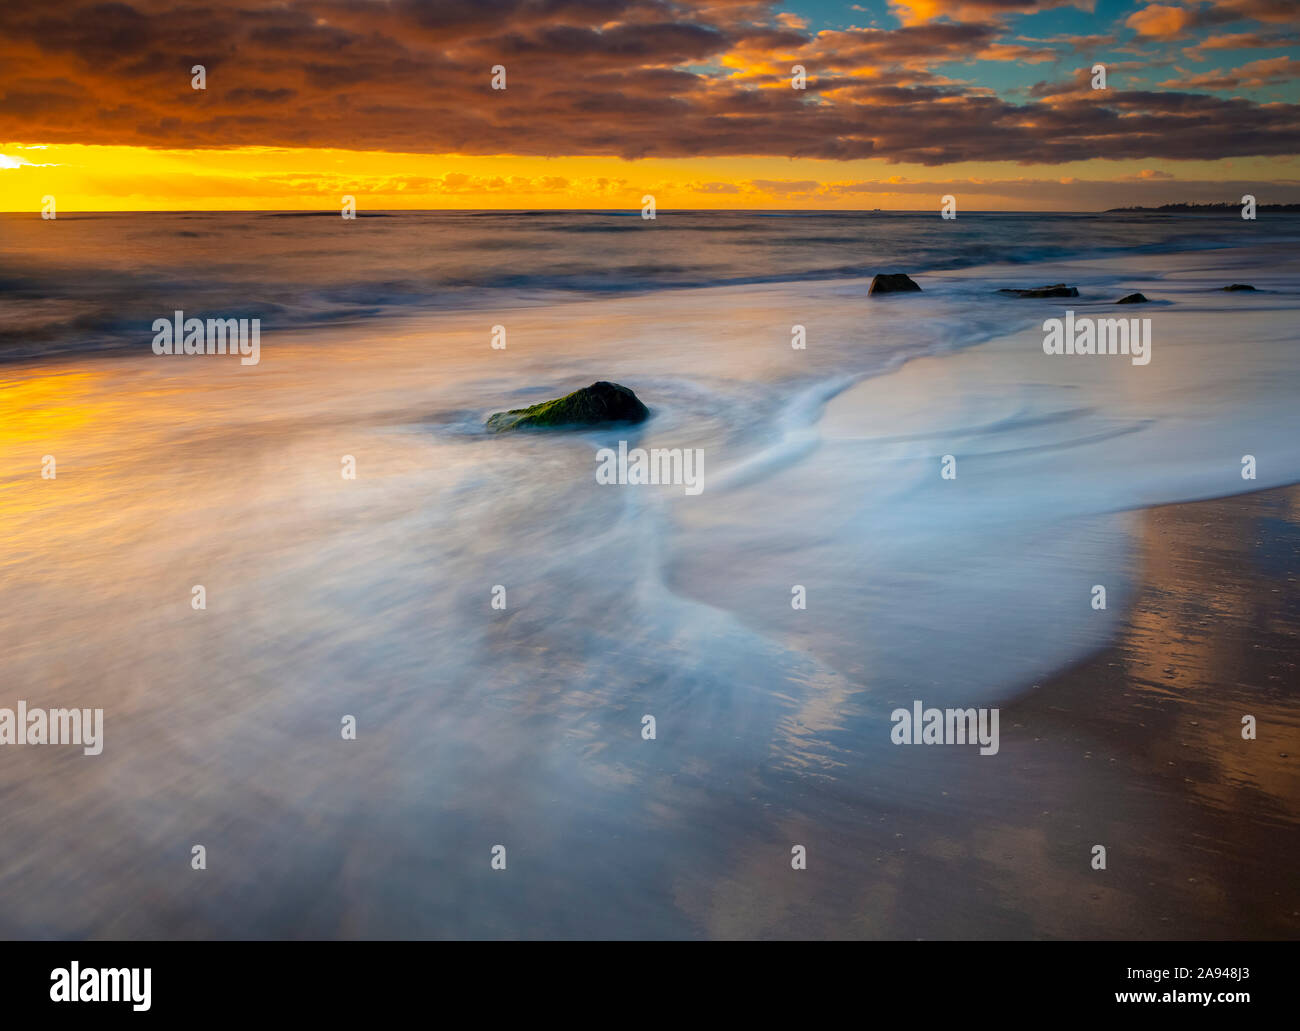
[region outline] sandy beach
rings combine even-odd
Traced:
[[[103,754],[25,746],[0,748],[7,834],[0,841],[1,933],[14,938],[785,938],[1296,937],[1298,906],[1287,860],[1297,847],[1296,555],[1300,369],[1295,360],[1295,258],[1283,232],[1277,243],[918,272],[922,294],[869,299],[864,278],[741,284],[566,298],[519,296],[507,311],[448,310],[262,331],[260,360],[152,355],[144,333],[133,350],[58,352],[3,365],[0,626],[10,704],[103,708]],[[491,412],[529,405],[599,378],[632,387],[652,414],[636,427],[496,436],[483,428]],[[1136,288],[1151,297],[1152,362],[1043,353],[1044,317],[1129,315],[1114,300]],[[898,747],[890,713],[917,705],[1000,710],[999,749]],[[703,490],[600,484],[598,454],[622,446],[700,449]],[[998,286],[1078,283],[1069,301],[1007,299]],[[493,846],[509,849],[508,877],[489,867]],[[1240,740],[1241,715],[1256,716],[1258,740]],[[200,881],[189,864],[195,844],[209,857]],[[496,322],[508,326],[508,349],[489,347]],[[806,326],[807,349],[791,348],[793,324]],[[1094,846],[1108,849],[1107,870],[1090,868]],[[44,455],[58,459],[57,479],[41,478]]]
[[[862,988],[936,1020],[1223,1016],[1229,1025],[1295,1020],[1290,949],[1300,929],[1300,0],[44,0],[0,5],[0,944],[0,998],[16,1027],[117,1012],[159,1019],[403,1020],[413,992],[459,943],[506,942],[596,944],[757,941],[890,943]],[[558,994],[557,978],[531,963],[512,995]]]
[[[1300,488],[1292,487],[1223,499],[1149,509],[1140,514],[1140,586],[1117,642],[1067,672],[1045,681],[1007,709],[1007,718],[1022,726],[1024,766],[1043,787],[1044,815],[1027,826],[1067,841],[1099,826],[1117,846],[1105,885],[1080,878],[1083,900],[1044,917],[1036,930],[1062,936],[1203,939],[1292,939],[1300,935],[1300,910],[1293,858],[1299,845],[1300,713],[1296,692],[1300,636]],[[1032,867],[1046,880],[1061,850],[1042,849]],[[1242,740],[1242,718],[1256,717],[1258,739]]]
[[[829,847],[816,877],[793,882],[773,863],[764,874],[751,867],[748,890],[715,891],[699,884],[693,897],[711,934],[719,936],[1183,940],[1294,939],[1300,935],[1300,899],[1292,858],[1300,844],[1300,708],[1295,689],[1300,640],[1300,486],[1151,509],[1137,513],[1139,546],[1134,557],[1135,594],[1115,641],[1061,673],[1048,673],[1003,706],[1002,761],[995,764],[960,755],[936,778],[933,754],[907,755],[872,775],[868,797],[846,804],[832,834],[790,815],[783,827],[792,841],[815,836]],[[1090,849],[1099,842],[1108,848],[1108,870],[1090,869]],[[1256,716],[1259,738],[1242,740],[1242,715]]]

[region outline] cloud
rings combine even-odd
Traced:
[[[57,164],[50,164],[34,163],[20,156],[11,156],[6,154],[0,153],[0,170],[6,170],[15,169],[23,167],[57,167]],[[26,148],[29,149],[45,149],[38,147]]]
[[[1259,49],[1292,47],[1300,45],[1300,36],[1294,35],[1259,33],[1233,33],[1209,36],[1184,52],[1199,60],[1205,60],[1203,52],[1242,49]]]
[[[1198,45],[1200,49],[1211,50],[1277,48],[1300,44],[1300,36],[1292,35],[1269,35],[1254,33],[1239,33],[1213,36],[1207,38]]]
[[[915,23],[900,28],[811,31],[764,0],[377,0],[227,0],[218,6],[207,0],[48,0],[40,5],[0,4],[0,139],[184,149],[255,146],[439,154],[648,158],[771,156],[847,160],[869,158],[934,165],[962,161],[1068,162],[1093,158],[1190,158],[1293,154],[1300,148],[1300,105],[1203,96],[1187,81],[1170,90],[1086,92],[1080,80],[1033,89],[1023,104],[939,73],[977,59],[1028,63],[1052,57],[1056,43],[1007,38],[998,19],[1060,4],[987,0],[902,3]],[[789,89],[790,61],[808,67],[808,89]],[[193,64],[207,67],[207,91],[190,89]],[[490,69],[506,65],[508,89],[492,90]],[[1270,17],[1269,0],[1249,0]]]
[[[1170,40],[1180,38],[1197,23],[1196,13],[1188,9],[1160,4],[1153,4],[1133,13],[1127,18],[1125,24],[1134,29],[1141,36],[1163,40]]]
[[[905,25],[921,24],[943,17],[961,21],[999,19],[1010,15],[1029,14],[1068,6],[1092,12],[1095,5],[1094,0],[890,0],[890,7]]]
[[[1189,7],[1156,2],[1136,11],[1127,18],[1125,24],[1134,29],[1140,37],[1152,40],[1167,41],[1185,38],[1193,29],[1251,19],[1268,22],[1294,23],[1296,15],[1295,0],[1203,0]]]
[[[1124,205],[1157,205],[1174,202],[1236,202],[1244,192],[1258,193],[1262,184],[1256,181],[1179,180],[1167,172],[1145,169],[1136,174],[1110,179],[1084,179],[1073,176],[1054,178],[1043,177],[918,179],[895,177],[879,179],[825,181],[806,193],[837,205],[860,206],[886,205],[894,208],[938,211],[943,196],[953,194],[967,211],[984,205],[1047,210],[1092,210]],[[1300,180],[1286,180],[1267,184],[1270,203],[1300,203]],[[777,202],[791,195],[788,191],[784,195],[769,194]]]
[[[819,191],[820,183],[814,180],[770,180],[760,179],[748,181],[745,185],[757,191],[781,196],[802,195],[810,194]]]
[[[1214,72],[1167,81],[1160,86],[1167,88],[1187,88],[1220,90],[1246,88],[1257,88],[1290,82],[1300,78],[1300,60],[1283,56],[1250,62],[1231,72]]]
[[[1295,0],[1217,0],[1217,5],[1224,20],[1237,19],[1252,19],[1260,21],[1280,23],[1294,23],[1297,15]]]

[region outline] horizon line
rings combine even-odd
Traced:
[[[483,207],[459,206],[452,207],[377,208],[357,210],[356,217],[361,218],[371,214],[465,212],[497,214],[545,213],[621,214],[640,215],[638,206],[620,207]],[[160,214],[311,214],[342,217],[338,207],[269,207],[265,208],[148,208],[126,209],[71,209],[59,212],[55,220],[68,214],[87,215]],[[938,208],[868,208],[680,207],[656,206],[656,213],[677,212],[767,214],[777,213],[786,214],[908,214],[939,215]],[[1176,214],[1181,212],[1158,210],[1163,205],[1129,205],[1107,209],[964,208],[960,214],[1008,214],[1031,215],[1060,214],[1096,214],[1145,211],[1166,214]],[[1164,203],[1195,208],[1239,208],[1241,204],[1234,202],[1175,202]],[[0,209],[0,215],[42,215],[40,207],[19,209]],[[1298,205],[1282,203],[1257,206],[1260,210]]]

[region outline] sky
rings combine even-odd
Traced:
[[[863,208],[936,210],[949,193],[963,210],[1096,210],[1123,205],[1218,201],[1300,203],[1300,0],[893,0],[754,2],[748,0],[224,0],[45,0],[0,4],[0,210],[37,212],[53,196],[58,210],[337,209],[348,194],[359,208],[534,208],[639,209],[648,193],[660,208]],[[1105,65],[1105,89],[1094,88],[1097,64]],[[504,68],[504,89],[492,88],[496,68]],[[203,89],[195,89],[194,66],[203,65]]]

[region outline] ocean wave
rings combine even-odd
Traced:
[[[1240,224],[1229,220],[1118,215],[964,215],[954,223],[916,214],[820,212],[663,212],[651,223],[634,212],[535,212],[357,212],[366,223],[350,222],[331,212],[85,214],[45,222],[25,216],[0,216],[8,243],[0,262],[0,294],[13,313],[0,330],[0,358],[106,348],[135,349],[153,319],[179,309],[221,317],[261,317],[267,330],[379,319],[417,312],[515,308],[555,300],[698,288],[863,279],[879,271],[905,271],[917,275],[990,266],[1029,267],[1038,264],[1135,256],[1151,258],[1188,250],[1218,251],[1242,245]],[[1251,246],[1287,248],[1300,241],[1300,216],[1275,216],[1252,227]],[[60,320],[40,313],[44,307],[62,305],[72,313]],[[948,288],[975,293],[975,287],[953,281]]]

